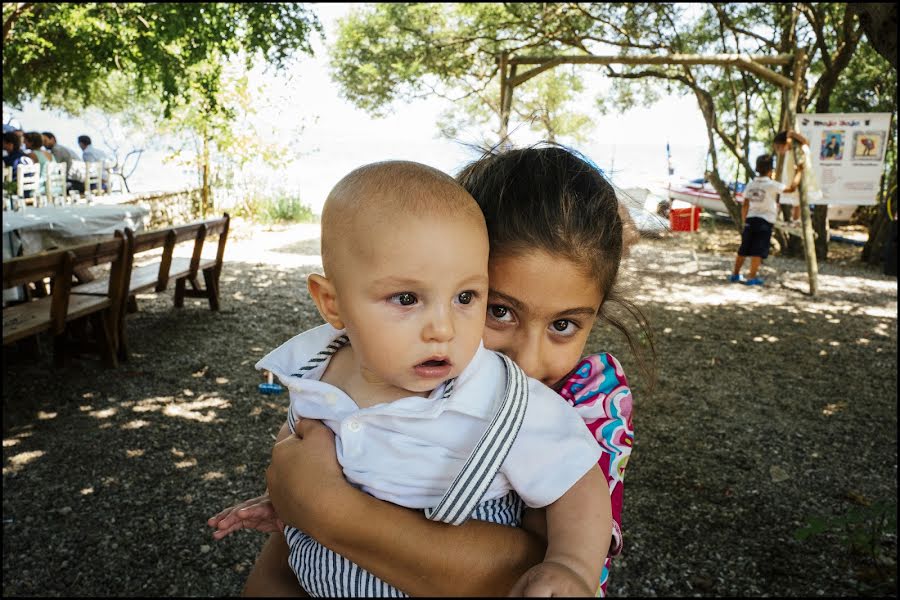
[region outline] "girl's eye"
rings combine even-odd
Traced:
[[[510,311],[507,307],[500,305],[489,305],[488,310],[488,316],[495,321],[506,323],[509,323],[513,321],[512,315]]]
[[[470,291],[466,291],[459,294],[458,296],[458,300],[460,303],[465,305],[470,304],[474,296],[474,293]]]
[[[411,293],[406,292],[404,293],[397,294],[389,298],[391,302],[397,303],[403,306],[409,306],[414,304],[418,301],[415,295]]]
[[[560,319],[553,322],[551,326],[555,334],[563,336],[570,336],[575,334],[579,328],[574,322],[566,319]]]

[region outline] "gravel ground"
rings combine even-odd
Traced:
[[[658,354],[658,385],[652,393],[618,334],[599,328],[592,333],[589,351],[612,350],[624,364],[635,391],[635,447],[626,478],[625,554],[614,563],[609,590],[612,596],[896,596],[896,521],[875,531],[875,551],[864,552],[838,528],[799,542],[793,535],[811,517],[828,518],[856,511],[870,517],[879,502],[889,502],[895,516],[897,489],[897,280],[858,263],[859,248],[832,244],[833,261],[820,266],[819,295],[808,297],[803,260],[773,257],[762,270],[769,284],[761,289],[725,283],[739,236],[726,226],[705,220],[702,232],[644,241],[633,250],[624,279],[652,322]],[[60,370],[51,369],[48,339],[37,362],[3,349],[3,596],[237,596],[264,535],[243,532],[216,543],[204,521],[225,505],[259,493],[273,437],[284,417],[284,398],[259,396],[253,363],[270,349],[319,319],[305,292],[304,276],[316,268],[318,243],[316,226],[281,227],[271,231],[234,221],[222,279],[222,311],[213,314],[200,300],[186,298],[184,310],[172,309],[172,292],[139,296],[140,311],[127,317],[132,361],[109,371],[87,356]]]

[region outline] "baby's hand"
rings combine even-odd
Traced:
[[[283,530],[283,524],[278,518],[274,507],[269,499],[268,494],[242,502],[234,506],[227,508],[208,520],[208,525],[217,529],[213,534],[214,539],[220,540],[234,532],[241,529],[253,529],[267,533]]]
[[[560,563],[549,561],[545,561],[529,569],[516,583],[507,595],[511,597],[591,597],[595,596],[596,589],[591,589],[587,584],[575,571]]]

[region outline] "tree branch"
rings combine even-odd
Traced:
[[[28,12],[38,7],[37,3],[18,3],[8,18],[4,21],[3,28],[3,41],[4,47],[10,40],[14,25],[18,19]]]
[[[776,49],[776,46],[771,39],[765,37],[745,29],[737,26],[730,18],[722,7],[717,3],[712,4],[717,13],[721,22],[729,29],[736,34],[740,34],[760,41],[764,46],[772,49]]]

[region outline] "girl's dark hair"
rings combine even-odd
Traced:
[[[617,281],[621,259],[636,236],[630,230],[630,218],[623,219],[624,207],[620,207],[615,190],[596,166],[577,152],[561,146],[544,144],[522,149],[501,150],[491,149],[461,170],[456,178],[476,200],[485,215],[492,255],[512,255],[540,249],[583,266],[585,274],[596,280],[602,296],[598,317],[623,333],[652,387],[654,379],[655,350],[649,325],[641,310],[619,292]],[[619,305],[635,321],[649,345],[650,361],[646,360],[644,349],[622,319],[609,309],[610,305]]]
[[[36,149],[40,149],[43,145],[43,141],[42,136],[40,132],[28,132],[24,134],[24,138],[28,143],[30,145]]]

